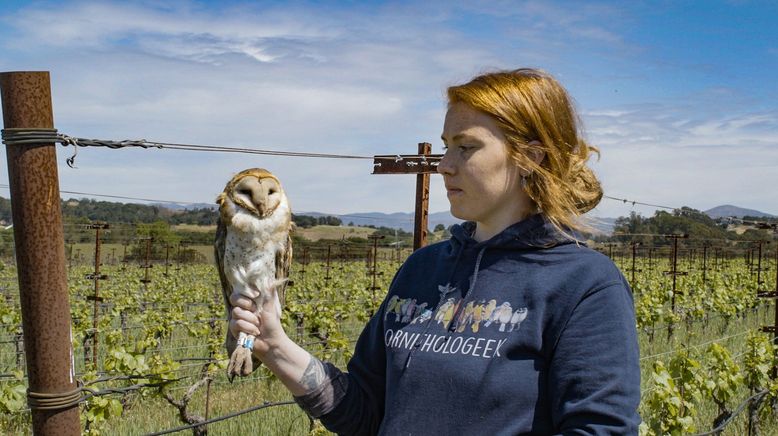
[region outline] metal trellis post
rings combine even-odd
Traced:
[[[778,346],[778,267],[776,269],[776,285],[775,290],[767,292],[758,292],[757,296],[761,298],[766,298],[775,300],[775,305],[774,326],[763,326],[761,329],[762,332],[773,333],[773,344]],[[778,365],[775,364],[775,357],[774,355],[773,366],[771,372],[771,379],[775,380],[778,376]],[[778,266],[778,246],[776,248],[776,261]]]
[[[673,239],[673,249],[671,255],[671,271],[665,271],[664,274],[668,275],[672,275],[671,313],[675,313],[676,288],[677,280],[677,276],[682,275],[687,275],[687,272],[678,271],[678,239],[681,238],[685,239],[690,236],[687,234],[673,234],[665,236]],[[668,323],[668,338],[672,335],[673,327],[673,323]]]
[[[632,257],[631,280],[631,285],[633,292],[635,285],[635,273],[643,271],[636,268],[637,247],[642,244],[638,242],[631,242],[632,250]]]
[[[371,270],[372,278],[372,285],[370,289],[372,293],[372,301],[374,306],[376,302],[376,290],[381,289],[377,285],[377,276],[383,274],[377,271],[377,245],[379,239],[383,239],[386,237],[383,235],[370,235],[368,238],[373,241],[372,256],[372,266]],[[370,315],[372,316],[373,313],[372,308]]]
[[[98,330],[97,328],[98,324],[99,304],[104,299],[99,296],[99,281],[108,279],[107,275],[100,274],[101,257],[100,246],[101,248],[100,229],[108,229],[109,225],[105,223],[94,223],[87,226],[88,229],[95,229],[95,233],[94,273],[85,275],[85,278],[94,281],[94,296],[87,296],[87,300],[94,300],[93,313],[92,353],[92,360],[95,370],[97,367]]]
[[[427,241],[428,208],[429,200],[429,174],[437,172],[437,165],[443,155],[431,155],[431,143],[418,143],[418,156],[410,155],[404,155],[392,156],[388,155],[374,156],[374,169],[373,174],[417,174],[415,217],[414,218],[414,251],[426,245]]]
[[[64,239],[55,147],[53,143],[6,145],[13,218],[15,246],[27,368],[29,381],[28,404],[31,392],[53,395],[71,393],[77,388],[74,371],[70,313],[65,262]],[[0,75],[4,129],[25,128],[50,129],[54,127],[49,72],[7,72]],[[78,405],[74,404],[66,409],[46,410],[32,407],[32,428],[35,435],[77,435],[81,433]]]

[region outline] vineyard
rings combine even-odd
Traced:
[[[249,377],[227,382],[226,357],[223,346],[226,324],[224,303],[210,247],[155,237],[153,228],[120,231],[128,223],[61,224],[54,144],[112,148],[132,147],[304,157],[373,160],[374,174],[417,174],[417,189],[414,246],[424,246],[430,177],[440,156],[431,155],[428,142],[419,144],[419,155],[331,155],[168,143],[92,140],[57,134],[53,126],[48,75],[33,73],[3,73],[4,142],[7,146],[15,241],[0,231],[0,433],[29,435],[34,427],[57,424],[49,415],[66,416],[86,434],[260,434],[267,435],[328,434],[319,424],[309,419],[293,402],[287,390],[262,366]],[[642,435],[722,434],[778,435],[778,380],[775,362],[775,336],[778,332],[778,250],[766,241],[690,238],[686,235],[642,234],[632,241],[594,246],[615,261],[632,285],[641,355]],[[409,253],[371,236],[372,243],[296,245],[282,320],[289,335],[316,356],[345,367],[361,329],[380,304],[395,271]],[[68,363],[68,356],[75,371],[67,386],[79,386],[69,393],[51,390],[49,381],[63,375]],[[47,330],[45,335],[22,330],[22,306],[25,310],[25,326]],[[27,391],[37,383],[48,390]],[[26,353],[43,358],[26,361]]]
[[[79,407],[83,430],[90,434],[159,434],[182,427],[197,434],[233,434],[243,431],[262,434],[304,434],[325,432],[290,401],[290,395],[264,368],[231,384],[226,380],[223,341],[226,325],[222,297],[215,268],[209,263],[186,262],[159,249],[152,251],[150,239],[138,239],[130,251],[156,253],[160,256],[126,261],[103,247],[97,275],[93,253],[70,254],[69,285],[74,357],[77,377],[90,395]],[[612,256],[633,286],[641,352],[643,433],[648,434],[695,434],[722,427],[725,434],[776,434],[778,387],[774,380],[771,336],[760,330],[774,321],[773,299],[759,297],[775,271],[775,260],[753,249],[702,255],[702,250],[661,247],[630,251],[629,245],[600,247]],[[345,366],[361,328],[378,306],[400,260],[391,248],[368,245],[348,249],[328,247],[325,251],[300,250],[292,271],[283,319],[288,334],[317,356]],[[16,272],[13,262],[6,258],[0,271],[0,431],[5,434],[30,434],[30,412],[26,403],[25,365]],[[224,417],[230,418],[198,426],[205,421]],[[99,282],[99,297],[95,298],[95,284]]]

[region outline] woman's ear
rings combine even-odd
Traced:
[[[539,166],[545,157],[545,152],[541,142],[537,140],[533,140],[528,143],[530,147],[527,155],[535,164]]]

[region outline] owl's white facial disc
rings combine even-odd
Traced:
[[[283,196],[283,192],[278,182],[272,178],[267,178],[245,177],[234,186],[231,196],[235,203],[246,210],[255,215],[262,218],[269,216],[278,206]]]

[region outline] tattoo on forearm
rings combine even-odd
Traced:
[[[313,356],[311,356],[310,361],[300,380],[300,383],[305,389],[310,391],[319,386],[323,383],[326,377],[324,366],[322,362]]]

